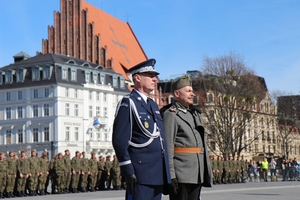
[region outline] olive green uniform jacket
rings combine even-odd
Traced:
[[[176,102],[166,110],[161,109],[163,118],[165,132],[166,134],[167,149],[168,151],[171,179],[177,178],[179,183],[196,184],[200,184],[205,187],[212,187],[212,175],[211,164],[209,158],[207,149],[206,138],[203,127],[201,122],[200,113],[195,107],[189,106],[190,110],[188,110],[179,103]],[[202,148],[202,153],[174,153],[174,147],[198,147]]]

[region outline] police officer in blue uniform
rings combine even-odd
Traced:
[[[158,72],[154,69],[155,59],[149,59],[129,69],[134,83],[134,88],[132,92],[124,97],[119,103],[116,112],[113,127],[113,134],[112,141],[119,163],[121,170],[121,175],[125,177],[126,181],[126,199],[141,200],[160,200],[162,195],[163,185],[171,184],[165,137],[164,128],[158,106],[149,96],[156,86]]]

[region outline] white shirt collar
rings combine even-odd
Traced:
[[[147,96],[144,94],[135,89],[134,89],[143,99],[147,104]]]

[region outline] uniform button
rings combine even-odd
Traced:
[[[142,161],[139,161],[139,163],[142,163]]]

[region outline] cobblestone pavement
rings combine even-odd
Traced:
[[[201,200],[258,200],[279,200],[283,199],[288,200],[300,200],[300,181],[290,181],[284,182],[280,181],[278,182],[251,182],[247,183],[219,185],[215,185],[211,188],[203,188]],[[83,193],[69,194],[53,195],[39,196],[33,197],[13,198],[16,199],[24,199],[28,200],[31,199],[36,200],[40,199],[45,200],[124,200],[125,190],[115,191],[110,191],[102,191]],[[163,196],[162,200],[168,200],[168,196]]]

